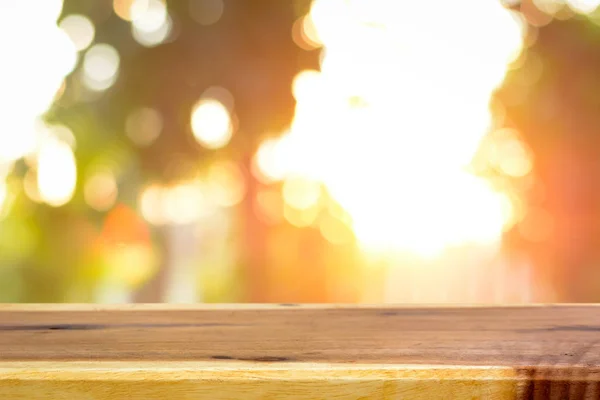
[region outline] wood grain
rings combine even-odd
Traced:
[[[0,399],[246,399],[462,399],[482,398],[503,399],[600,399],[600,305],[561,305],[510,307],[454,307],[300,306],[130,306],[108,307],[73,305],[0,305]]]

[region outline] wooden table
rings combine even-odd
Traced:
[[[58,400],[247,399],[353,399],[357,400],[410,399],[600,399],[600,306],[586,305],[507,307],[420,308],[372,306],[176,306],[157,305],[105,307],[72,305],[2,305],[0,309],[0,399]]]

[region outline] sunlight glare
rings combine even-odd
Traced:
[[[34,139],[34,125],[39,116],[47,110],[63,83],[64,78],[74,69],[77,60],[76,49],[66,33],[57,26],[57,20],[62,9],[62,0],[50,0],[37,2],[33,8],[30,2],[15,0],[6,0],[3,4],[6,17],[0,27],[0,50],[3,63],[0,75],[0,107],[11,112],[4,113],[0,133],[0,163],[13,161],[23,156],[31,150]],[[22,90],[25,81],[29,90]]]
[[[470,174],[467,169],[492,121],[488,105],[492,92],[503,80],[508,64],[518,55],[523,43],[525,26],[498,2],[468,0],[462,3],[436,1],[437,12],[431,14],[429,2],[396,2],[385,0],[314,0],[308,17],[314,30],[310,35],[324,44],[320,71],[307,70],[298,73],[291,88],[297,102],[294,119],[288,133],[278,139],[269,139],[260,146],[255,156],[255,173],[270,180],[285,180],[292,176],[321,181],[336,201],[350,214],[355,235],[365,250],[382,252],[405,251],[427,256],[467,243],[496,243],[512,219],[510,201],[485,181]],[[515,147],[504,167],[514,175],[527,174],[531,166]],[[284,198],[293,199],[292,191],[284,185]],[[334,224],[330,220],[324,234],[331,236]]]

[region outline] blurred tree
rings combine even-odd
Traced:
[[[555,19],[540,28],[531,27],[532,44],[525,48],[493,100],[493,107],[504,112],[498,113],[504,118],[498,121],[500,127],[515,129],[533,156],[533,170],[530,176],[510,179],[512,187],[522,194],[527,210],[525,216],[506,236],[507,247],[513,251],[526,255],[534,266],[536,283],[554,288],[556,297],[544,301],[583,302],[600,302],[600,120],[600,74],[600,27],[587,17],[577,16],[566,20]]]
[[[32,202],[20,192],[9,218],[2,222],[4,228],[12,223],[12,238],[0,239],[0,246],[10,246],[1,253],[0,282],[15,282],[15,290],[2,291],[5,301],[94,301],[98,283],[106,273],[106,248],[99,247],[105,238],[106,218],[114,211],[111,207],[97,212],[85,203],[84,179],[96,170],[108,168],[114,173],[118,187],[117,206],[136,208],[140,189],[149,181],[172,182],[193,174],[213,160],[225,157],[236,161],[245,168],[248,191],[240,208],[245,232],[240,235],[243,254],[239,257],[252,272],[239,271],[249,280],[250,300],[260,301],[266,279],[266,227],[257,219],[252,206],[257,183],[250,172],[250,159],[260,140],[266,135],[278,134],[289,124],[295,108],[290,85],[298,70],[317,66],[318,52],[301,50],[292,42],[291,27],[297,17],[306,10],[311,1],[282,2],[278,0],[224,1],[223,15],[217,23],[206,26],[197,23],[190,15],[190,6],[196,0],[168,1],[168,10],[173,22],[173,32],[166,42],[154,47],[144,47],[135,41],[130,24],[116,15],[110,0],[64,0],[63,15],[82,14],[90,18],[96,27],[94,43],[107,43],[116,48],[121,58],[117,82],[106,92],[93,93],[83,87],[81,65],[66,79],[66,88],[47,115],[48,121],[65,124],[75,133],[77,141],[78,186],[73,201],[59,208],[52,208]],[[223,86],[233,95],[237,129],[230,144],[221,150],[207,150],[194,141],[190,126],[190,116],[193,106],[205,90],[212,86]],[[152,107],[162,115],[162,132],[152,145],[140,148],[125,135],[128,115],[140,107]],[[156,231],[151,240],[166,248],[165,232]],[[159,285],[141,300],[158,301]],[[28,168],[15,176],[22,181]]]

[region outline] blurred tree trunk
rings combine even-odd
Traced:
[[[244,162],[247,184],[247,192],[242,204],[244,220],[242,222],[242,241],[241,258],[246,267],[247,289],[247,302],[269,302],[269,262],[267,253],[268,228],[258,218],[255,211],[254,204],[257,194],[261,184],[257,180],[252,173],[251,157],[246,157]]]
[[[527,206],[525,216],[506,237],[508,247],[526,256],[532,264],[534,272],[533,284],[546,289],[533,301],[552,302],[600,302],[600,90],[600,53],[598,49],[600,27],[585,17],[577,16],[564,21],[556,20],[536,29],[536,41],[530,46],[525,48],[516,67],[510,71],[495,98],[506,111],[502,126],[516,129],[533,155],[534,167],[525,190],[522,182],[515,186]]]
[[[169,254],[171,250],[168,238],[168,227],[163,226],[156,229],[157,233],[157,245],[161,250],[160,264],[157,273],[146,283],[133,294],[133,302],[138,303],[158,303],[164,301],[164,295],[169,272]]]

